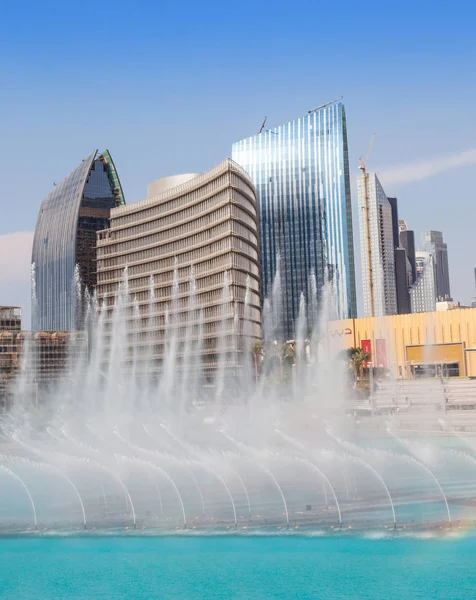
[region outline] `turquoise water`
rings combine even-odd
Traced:
[[[476,597],[476,538],[448,539],[369,539],[354,537],[274,537],[260,536],[172,537],[6,538],[0,540],[0,599],[5,600],[97,600],[101,599],[156,600],[236,599],[257,600],[289,599],[302,600],[333,600],[370,599],[374,600],[423,599],[467,600]]]

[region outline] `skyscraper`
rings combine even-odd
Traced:
[[[75,270],[77,265],[82,283],[90,290],[96,285],[96,232],[109,226],[110,209],[125,203],[119,179],[110,154],[107,150],[100,155],[95,150],[51,192],[42,202],[37,221],[33,243],[32,256],[35,272],[35,304],[32,308],[32,330],[75,330],[81,325],[77,320]]]
[[[411,306],[412,313],[427,312],[431,312],[435,310],[436,306],[436,278],[435,261],[434,257],[431,253],[418,251],[416,254],[416,280],[410,290]]]
[[[442,301],[451,300],[450,284],[448,258],[447,244],[443,240],[443,233],[439,231],[429,230],[423,232],[422,239],[422,245],[423,251],[430,253],[434,259],[436,282],[436,297],[437,301]]]
[[[392,229],[393,243],[395,248],[400,247],[399,230],[398,205],[398,201],[396,197],[386,197],[389,203],[391,208],[392,222]]]
[[[476,308],[476,294],[475,296],[471,303],[471,307]],[[476,266],[474,269],[474,273],[475,285],[476,283]]]
[[[399,238],[401,247],[405,249],[406,252],[408,276],[408,287],[411,287],[414,283],[416,279],[416,267],[415,246],[414,231],[408,229],[405,220],[399,220],[399,225],[400,233]]]
[[[344,318],[356,316],[356,303],[351,203],[345,110],[342,102],[336,101],[313,110],[305,116],[235,143],[232,150],[232,158],[247,171],[256,187],[259,201],[260,215],[262,275],[264,297],[270,295],[274,278],[279,264],[282,287],[281,308],[283,335],[288,338],[294,335],[294,329],[299,310],[301,291],[308,300],[312,292],[314,274],[318,291],[323,284],[327,273],[336,281],[340,317]]]
[[[391,207],[392,221],[392,228],[394,249],[395,269],[395,277],[397,301],[397,314],[407,314],[411,312],[410,298],[408,289],[407,262],[406,250],[402,246],[400,240],[398,209],[398,201],[396,197],[387,197]]]
[[[395,249],[395,275],[397,299],[397,314],[407,314],[411,313],[411,306],[408,282],[408,262],[405,249],[401,247]]]
[[[365,316],[382,316],[397,314],[397,297],[395,273],[395,262],[394,229],[392,217],[392,207],[376,175],[365,172],[358,176],[358,199],[362,270],[363,295]]]

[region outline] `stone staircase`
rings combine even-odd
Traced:
[[[395,380],[384,380],[377,382],[377,386],[372,395],[372,404],[375,412],[380,413],[410,412],[415,413],[434,413],[438,411],[444,412],[445,408],[445,393],[444,386],[440,379],[431,379]]]
[[[447,410],[476,410],[476,379],[460,378],[453,378],[445,381],[444,387],[447,405]]]
[[[476,432],[476,381],[465,378],[452,378],[444,380],[437,378],[401,380],[385,380],[378,382],[371,398],[373,414],[385,421],[386,415],[392,415],[401,430],[418,430],[422,433],[453,431],[462,432],[472,435]]]
[[[467,378],[429,379],[385,380],[376,381],[376,386],[370,398],[366,399],[354,400],[349,407],[361,414],[374,414],[373,426],[384,429],[388,417],[392,417],[392,422],[400,429],[424,434],[437,433],[444,435],[450,432],[459,432],[463,435],[474,435],[476,431],[476,380]],[[364,421],[366,427],[372,424]]]

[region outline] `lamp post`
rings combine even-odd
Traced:
[[[369,379],[370,393],[369,398],[371,406],[372,416],[374,415],[374,403],[373,388],[374,378],[373,369],[373,365],[372,361],[368,361],[367,366],[369,370]]]

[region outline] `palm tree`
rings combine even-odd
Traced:
[[[288,341],[283,344],[281,348],[281,351],[283,359],[287,359],[292,363],[294,363],[294,361],[296,354],[296,346],[294,341]]]
[[[349,351],[349,359],[351,367],[354,373],[354,381],[357,382],[358,377],[362,375],[363,369],[365,365],[371,358],[371,354],[365,351],[361,348],[351,348]]]
[[[281,347],[281,354],[280,358],[281,364],[281,370],[282,378],[283,382],[288,379],[286,371],[289,373],[295,363],[296,355],[296,345],[294,340],[283,343]]]
[[[258,384],[260,367],[259,362],[263,356],[263,344],[261,340],[256,340],[253,344],[252,348],[252,352],[255,371],[256,384]]]

